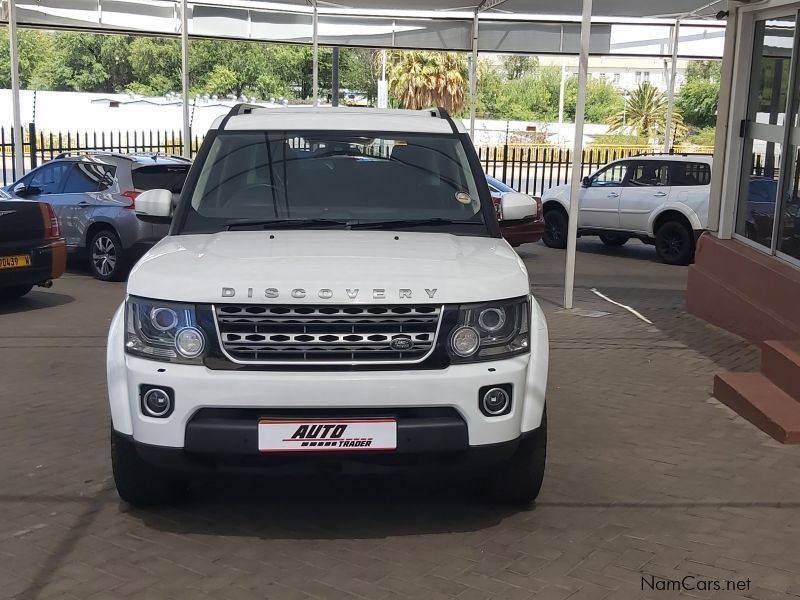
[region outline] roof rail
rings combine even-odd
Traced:
[[[423,110],[430,113],[432,117],[439,118],[446,120],[449,124],[451,128],[453,133],[458,134],[459,132],[452,118],[446,108],[440,107],[432,107],[434,108],[425,109]]]
[[[219,129],[223,131],[231,117],[243,114],[250,114],[254,110],[264,108],[263,106],[247,103],[239,103],[234,105],[220,123]]]
[[[151,157],[155,159],[159,157],[168,158],[185,161],[190,163],[194,161],[193,160],[178,154],[166,154],[158,152],[139,151],[135,151],[130,153],[130,155],[135,156],[146,156]]]
[[[73,150],[69,151],[63,151],[52,158],[55,159],[62,159],[71,156],[103,155],[108,156],[112,156],[129,160],[134,161],[129,155],[112,151],[96,150]]]

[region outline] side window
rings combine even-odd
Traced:
[[[711,169],[710,165],[706,163],[684,162],[674,162],[670,164],[671,178],[671,185],[676,186],[703,186],[710,185],[711,179]]]
[[[621,186],[625,178],[629,163],[625,162],[626,163],[617,163],[609,166],[597,173],[592,179],[592,187],[617,187]]]
[[[669,185],[669,177],[667,164],[652,160],[646,161],[643,160],[632,163],[631,172],[625,187],[661,187]]]
[[[61,162],[45,165],[32,174],[29,180],[26,182],[29,186],[39,188],[41,195],[59,193],[65,174],[69,168],[69,164]]]
[[[66,193],[83,193],[103,191],[109,189],[114,186],[116,166],[94,163],[81,163],[74,164],[67,178],[63,192]]]

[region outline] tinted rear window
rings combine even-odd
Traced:
[[[180,193],[189,170],[189,166],[177,165],[152,165],[140,167],[132,171],[132,178],[134,187],[139,190],[166,189],[174,193]]]
[[[709,164],[705,163],[683,162],[674,162],[670,164],[671,174],[671,185],[676,186],[701,186],[710,185],[711,179],[711,168]]]

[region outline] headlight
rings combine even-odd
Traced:
[[[477,304],[463,305],[460,308],[458,323],[450,337],[450,352],[453,362],[470,362],[502,359],[529,352],[529,318],[530,304],[527,298]]]
[[[154,360],[191,364],[200,364],[206,345],[205,335],[197,325],[194,305],[167,302],[130,297],[126,304],[126,324],[125,349],[127,353]]]

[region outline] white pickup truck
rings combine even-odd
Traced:
[[[170,234],[146,254],[130,273],[126,298],[113,319],[108,340],[107,365],[113,473],[119,496],[136,505],[175,500],[195,474],[224,468],[359,469],[465,469],[489,496],[504,501],[532,501],[539,492],[545,469],[548,332],[543,312],[532,297],[526,267],[501,235],[486,181],[467,132],[443,110],[397,111],[362,109],[266,109],[239,104],[209,130],[172,216],[170,191],[150,190],[137,197],[136,210],[142,220],[172,219]],[[503,205],[505,219],[526,219],[536,215],[536,201]]]
[[[707,226],[712,166],[712,155],[665,154],[630,157],[612,162],[583,180],[579,196],[578,236],[598,235],[603,243],[611,247],[623,245],[632,237],[654,245],[659,258],[667,264],[686,265],[693,259],[696,239]],[[547,190],[542,196],[545,224],[543,240],[550,248],[566,248],[571,185],[561,185]]]

